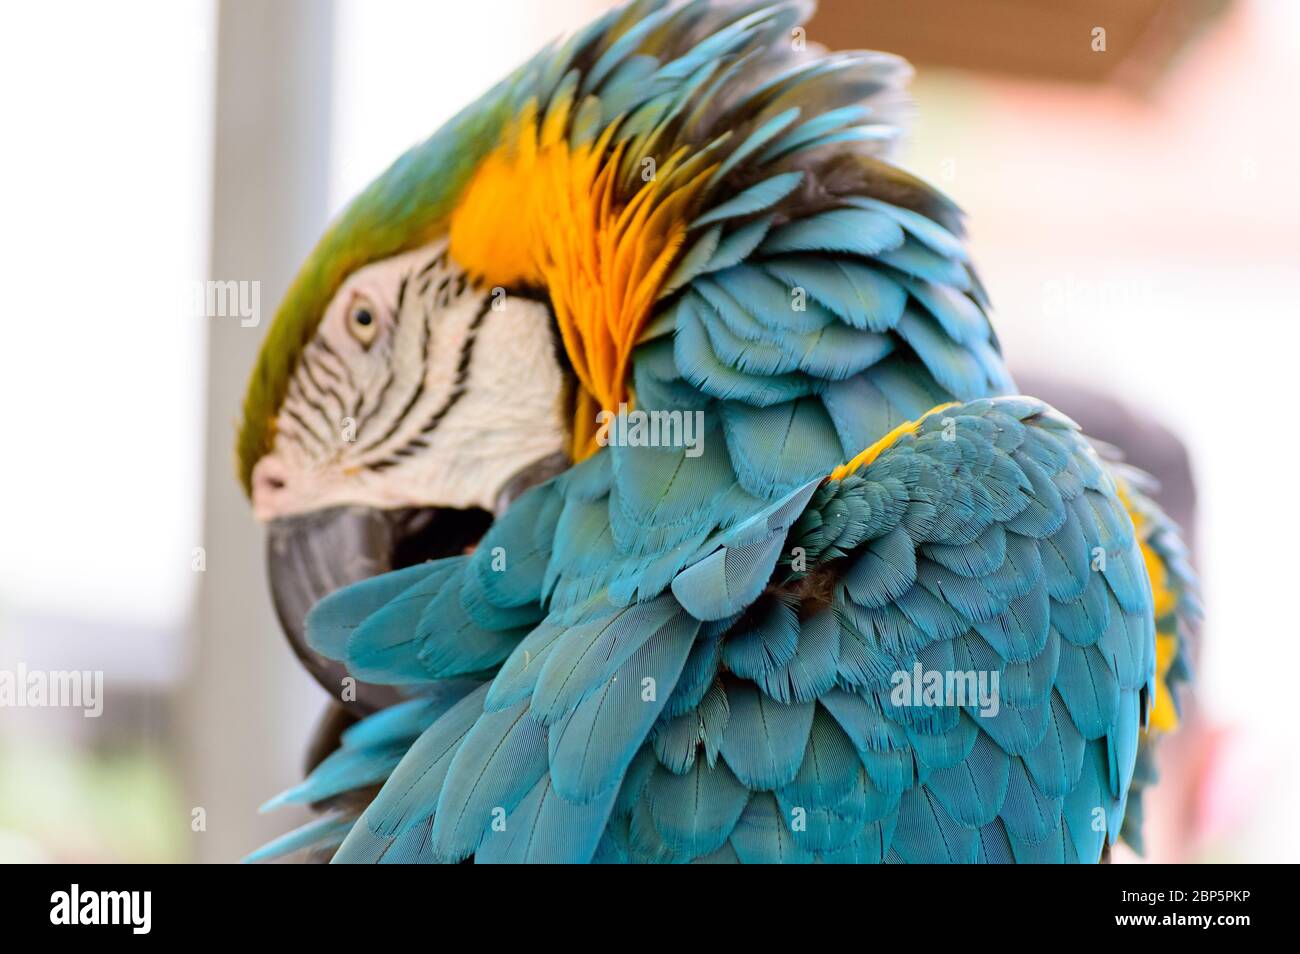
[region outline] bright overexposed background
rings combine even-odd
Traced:
[[[0,489],[0,669],[103,670],[108,701],[100,720],[69,711],[0,709],[0,858],[172,858],[183,852],[182,828],[163,822],[176,794],[167,750],[166,696],[179,682],[188,649],[185,634],[196,581],[190,557],[199,540],[202,485],[201,426],[205,325],[186,311],[186,291],[206,273],[209,229],[215,5],[211,0],[122,5],[56,2],[6,5],[0,12],[0,86],[5,144],[0,153],[0,248],[7,314],[0,352],[0,404],[6,416]]]
[[[355,0],[293,5],[292,35],[327,49],[328,83],[283,80],[280,55],[222,43],[221,24],[275,19],[254,0],[159,0],[122,5],[56,0],[0,10],[0,93],[6,145],[0,152],[0,249],[8,316],[0,352],[0,401],[7,423],[0,447],[0,667],[103,669],[109,697],[102,720],[56,710],[0,710],[0,859],[235,860],[281,822],[247,823],[259,801],[297,778],[296,752],[324,697],[295,673],[271,704],[229,678],[240,658],[294,672],[273,626],[253,632],[219,632],[213,600],[264,607],[269,597],[255,572],[239,576],[237,589],[214,589],[214,575],[261,552],[232,480],[235,398],[248,366],[227,364],[230,340],[253,346],[276,302],[264,298],[261,327],[242,330],[188,313],[187,296],[196,279],[262,279],[266,296],[284,285],[286,273],[210,274],[214,248],[253,240],[259,196],[288,192],[305,172],[298,157],[277,164],[264,136],[218,120],[216,89],[264,88],[292,113],[325,116],[324,187],[290,210],[308,236],[393,159],[556,34],[577,27],[606,5],[602,0],[431,2],[427,0]],[[902,164],[948,191],[968,212],[973,251],[994,301],[996,325],[1011,363],[1112,395],[1173,431],[1189,448],[1199,496],[1198,552],[1206,603],[1192,740],[1195,765],[1169,794],[1191,819],[1176,846],[1158,846],[1157,857],[1284,861],[1300,858],[1300,830],[1290,806],[1300,775],[1286,679],[1300,668],[1300,636],[1288,613],[1300,509],[1289,502],[1300,459],[1289,424],[1294,356],[1300,352],[1300,194],[1291,167],[1300,139],[1293,115],[1300,42],[1300,5],[1282,0],[1241,0],[1190,45],[1153,88],[1138,91],[926,70],[915,85],[919,116]],[[222,550],[203,528],[247,522],[245,549]],[[201,838],[190,824],[195,805],[214,806]],[[194,572],[193,549],[214,546],[209,572]],[[299,261],[311,242],[294,238],[281,257]],[[213,154],[235,172],[215,187]]]

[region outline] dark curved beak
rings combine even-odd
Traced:
[[[320,599],[347,585],[419,562],[459,554],[477,542],[490,526],[493,517],[485,511],[436,508],[381,510],[358,506],[341,506],[302,515],[272,519],[268,526],[268,572],[274,605],[281,627],[296,655],[320,685],[339,703],[358,716],[370,713],[402,699],[396,687],[357,682],[355,701],[341,699],[342,679],[349,674],[343,664],[315,652],[306,642],[304,624],[308,612]]]

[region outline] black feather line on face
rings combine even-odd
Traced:
[[[549,297],[544,294],[533,299],[544,304],[547,310],[548,322],[555,356],[561,371],[564,387],[559,399],[564,412],[564,420],[566,424],[566,443],[572,443],[572,423],[577,408],[580,384],[565,345],[555,312]],[[572,452],[566,448],[566,454]]]
[[[361,418],[361,413],[364,408],[366,396],[364,392],[361,393],[357,402],[352,416],[359,421],[357,434],[358,440],[364,432],[366,427],[383,408],[386,397],[395,379],[395,374],[390,367],[384,383],[380,389],[374,406]]]
[[[307,423],[294,409],[286,406],[285,411],[289,416],[302,430],[309,437],[324,451],[328,449],[328,445]]]
[[[322,351],[332,359],[339,367],[344,377],[346,385],[349,390],[356,390],[355,382],[350,367],[337,353],[323,336],[318,336],[315,341]],[[330,371],[334,378],[338,380],[337,372]],[[329,370],[327,365],[322,362],[322,366]]]
[[[332,383],[327,387],[318,380],[316,372],[323,372],[329,370],[319,359],[319,350],[309,347],[304,353],[302,365],[305,377],[316,390],[321,399],[320,403],[303,388],[300,388],[303,397],[320,414],[328,429],[332,430],[338,423],[326,414],[323,404],[324,400],[332,398],[337,408],[340,419],[345,415],[345,405],[342,397]]]
[[[445,400],[433,413],[419,431],[419,435],[427,435],[435,431],[447,414],[466,393],[473,348],[477,340],[477,333],[491,308],[493,299],[490,295],[483,298],[479,308],[469,326],[468,332],[461,345],[456,374],[452,389]],[[379,471],[396,465],[399,461],[394,458],[411,456],[415,448],[424,449],[429,445],[417,436],[384,459],[367,466],[372,470]]]
[[[332,424],[323,407],[313,399],[304,386],[300,377],[295,376],[291,381],[286,397],[285,410],[291,419],[298,421],[301,426],[308,429],[312,436],[320,443],[325,443],[313,428],[309,426],[300,412],[314,411],[324,425],[326,435],[332,431]]]
[[[425,389],[426,377],[422,370],[416,385],[405,404],[386,431],[380,437],[361,449],[363,454],[374,450],[392,437],[405,421],[407,416],[423,395]],[[420,350],[424,357],[423,367],[427,368],[430,344],[432,339],[431,312],[425,308],[422,322]],[[400,304],[404,298],[407,281],[403,279],[399,296],[399,309],[396,315],[401,316]]]

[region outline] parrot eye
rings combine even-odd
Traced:
[[[347,318],[347,327],[352,336],[364,347],[368,348],[376,336],[378,325],[375,316],[375,310],[369,301],[364,298],[359,298],[354,301],[349,310]]]

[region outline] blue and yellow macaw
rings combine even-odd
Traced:
[[[242,479],[269,534],[271,583],[282,623],[304,662],[340,703],[307,780],[274,801],[316,804],[324,817],[260,850],[259,859],[308,848],[342,862],[907,862],[1098,861],[1122,834],[1131,840],[1152,737],[1177,721],[1171,685],[1185,677],[1182,619],[1195,608],[1191,571],[1176,529],[1151,501],[1142,476],[1105,457],[1058,411],[1014,392],[952,202],[886,159],[899,134],[909,67],[890,54],[802,49],[806,3],[637,0],[541,53],[391,167],[352,203],[312,252],[274,320],[250,383],[238,448]]]

